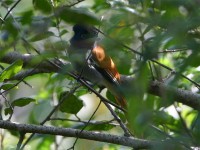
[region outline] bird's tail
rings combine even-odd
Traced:
[[[121,107],[126,109],[127,107],[127,102],[125,98],[123,97],[115,97],[115,98],[117,102]]]

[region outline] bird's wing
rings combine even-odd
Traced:
[[[99,47],[98,45],[94,47],[92,51],[92,56],[93,58],[100,68],[104,69],[109,75],[111,78],[119,82],[120,80],[120,75],[112,59],[110,58],[112,57],[107,56],[105,53],[104,49],[100,46]]]
[[[109,89],[111,92],[115,97],[117,101],[122,107],[126,107],[126,101],[123,96],[121,90],[119,89],[120,83],[120,75],[117,69],[115,64],[111,58],[112,57],[110,57],[106,55],[104,50],[101,46],[97,45],[93,48],[92,53],[92,58],[95,62],[96,63],[95,67],[102,75],[103,76],[111,83],[110,89]]]

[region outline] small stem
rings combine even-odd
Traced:
[[[16,1],[14,5],[10,8],[3,19],[4,23],[5,21],[6,20],[8,16],[11,12],[18,4],[21,0],[17,0],[19,1]]]
[[[25,137],[25,133],[23,132],[18,132],[20,133],[20,137],[17,145],[16,150],[20,150],[20,148]]]

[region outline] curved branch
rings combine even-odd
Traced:
[[[195,109],[200,110],[200,94],[197,94],[190,91],[177,88],[173,87],[157,81],[154,81],[150,83],[148,92],[151,94],[161,97],[163,97],[168,94],[172,95],[174,100],[175,101],[180,102],[191,107]],[[39,66],[39,68],[38,68],[33,71],[32,70],[32,69],[24,71],[18,74],[14,77],[12,78],[16,79],[20,79],[23,76],[28,76],[40,73],[59,72],[59,69],[54,66],[50,64],[46,61],[43,61]],[[7,63],[12,63],[17,60],[19,59],[23,60],[25,69],[28,65],[30,67],[35,65],[33,65],[31,60],[35,57],[37,57],[38,56],[30,55],[25,55],[27,54],[22,55],[16,52],[11,52],[13,53],[9,53],[4,56],[0,57],[0,62]],[[122,80],[123,84],[128,85],[129,85],[130,82],[134,82],[134,78],[129,76],[122,76]],[[55,63],[58,63],[56,60]],[[31,73],[31,74],[28,73],[32,72]]]
[[[155,81],[151,83],[149,89],[149,93],[156,95],[160,97],[166,97],[164,96],[171,94],[169,95],[173,96],[174,101],[180,102],[197,110],[200,110],[200,94],[198,94],[185,90],[177,88],[167,85],[164,84],[160,82],[156,81]]]
[[[49,70],[48,74],[50,72],[54,72],[58,71],[58,68],[55,67],[48,62],[44,60],[42,60],[42,57],[37,55],[25,54],[21,54],[17,52],[11,52],[4,55],[5,56],[0,56],[0,62],[5,63],[11,64],[12,63],[16,61],[17,60],[22,60],[23,62],[23,67],[26,68],[34,67],[38,65],[39,62],[40,64],[39,70],[43,72],[47,72]],[[37,58],[41,60],[38,62]],[[55,63],[59,63],[56,61],[55,59]]]
[[[55,135],[59,135],[69,137],[76,137],[84,139],[92,140],[97,141],[121,145],[131,147],[135,149],[147,149],[152,147],[154,143],[150,141],[141,139],[133,138],[122,136],[108,134],[91,131],[82,131],[81,133],[79,129],[64,128],[58,127],[34,125],[26,124],[20,124],[14,123],[7,121],[2,121],[1,119],[0,124],[0,128],[1,128],[18,131],[20,132],[31,133],[48,134]]]
[[[194,93],[190,91],[181,89],[179,88],[174,87],[158,81],[153,81],[149,83],[148,92],[150,94],[164,98],[165,98],[170,95],[171,97],[172,95],[171,101],[174,102],[174,101],[182,103],[193,108],[197,110],[200,110],[200,94]],[[125,76],[123,75],[121,79],[122,79],[123,88],[124,87],[126,87],[128,89],[132,89],[130,83],[134,83],[134,78],[129,76]]]

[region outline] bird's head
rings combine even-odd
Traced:
[[[71,45],[78,48],[85,48],[89,49],[93,47],[96,40],[98,36],[98,32],[94,27],[87,25],[79,24],[77,24],[73,26],[74,35],[73,36],[70,41]]]

